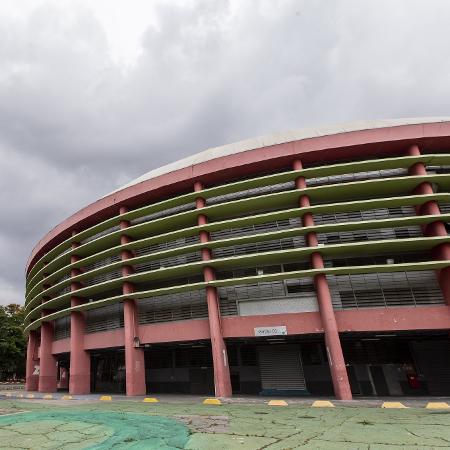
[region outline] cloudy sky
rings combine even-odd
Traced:
[[[0,0],[0,292],[0,303],[23,302],[24,266],[32,247],[48,230],[75,211],[144,172],[206,148],[278,131],[360,119],[450,115],[450,1],[308,0],[229,1],[67,0]]]

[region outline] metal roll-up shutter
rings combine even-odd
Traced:
[[[259,363],[261,378],[262,390],[262,394],[268,395],[273,394],[283,394],[288,395],[306,393],[306,386],[302,364],[300,346],[278,345],[271,345],[258,347]]]

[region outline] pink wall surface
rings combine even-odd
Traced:
[[[450,307],[444,306],[408,308],[378,308],[359,310],[335,311],[339,332],[372,332],[450,329]],[[221,319],[224,338],[255,337],[254,327],[286,326],[289,335],[295,335],[323,333],[319,312],[309,312],[307,313],[296,313],[250,316],[225,317]],[[144,325],[139,326],[139,336],[141,344],[152,343],[167,343],[210,339],[209,325],[206,319]],[[85,334],[85,350],[114,348],[124,346],[123,329],[102,332]],[[70,338],[53,341],[52,354],[58,354],[70,352]]]
[[[124,328],[114,330],[94,333],[89,333],[85,334],[85,350],[101,349],[117,347],[124,347]]]
[[[54,340],[52,344],[52,354],[70,353],[70,338],[65,338],[67,339]]]
[[[427,330],[450,329],[450,308],[444,304],[443,306],[410,308],[406,307],[402,308],[379,308],[360,310],[335,311],[336,318],[340,332],[369,331]]]
[[[140,325],[139,330],[139,336],[142,343],[157,343],[198,340],[209,339],[210,337],[208,319],[197,319],[188,321],[163,323],[146,325]]]
[[[323,333],[323,328],[321,324],[320,315],[318,312],[310,312],[306,313],[295,313],[252,316],[228,317],[222,318],[223,334],[225,338],[238,337],[255,337],[254,327],[280,326],[283,325],[287,327],[287,331],[289,335],[298,334]]]

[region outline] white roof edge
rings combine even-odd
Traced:
[[[427,117],[425,118],[408,118],[359,121],[290,131],[282,132],[260,137],[243,140],[238,142],[208,149],[187,157],[152,170],[124,185],[112,192],[114,193],[147,180],[191,166],[221,157],[269,146],[311,138],[345,133],[351,132],[390,127],[445,122],[450,122],[450,117]]]

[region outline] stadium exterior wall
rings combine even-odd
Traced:
[[[128,395],[142,395],[153,389],[193,389],[210,375],[215,395],[223,398],[248,389],[268,394],[326,392],[328,383],[338,399],[352,399],[352,393],[366,393],[366,378],[371,378],[372,393],[397,392],[401,382],[392,378],[392,367],[402,368],[411,385],[402,390],[418,389],[414,378],[419,371],[429,392],[448,388],[438,385],[428,367],[412,367],[417,359],[425,360],[427,345],[434,339],[446,347],[450,325],[450,246],[448,234],[450,215],[450,118],[388,121],[333,130],[293,133],[214,149],[150,173],[79,211],[49,232],[34,248],[27,266],[26,313],[25,329],[29,337],[27,357],[27,389],[48,392],[68,388],[73,395],[121,385]],[[402,349],[406,341],[412,355],[406,359],[368,361],[369,349],[361,356],[366,344]],[[278,364],[286,379],[277,381],[270,370]],[[319,365],[325,381],[318,387],[317,374]],[[230,365],[229,352],[238,355]],[[189,369],[189,381],[181,372]],[[188,351],[191,359],[182,363]]]

